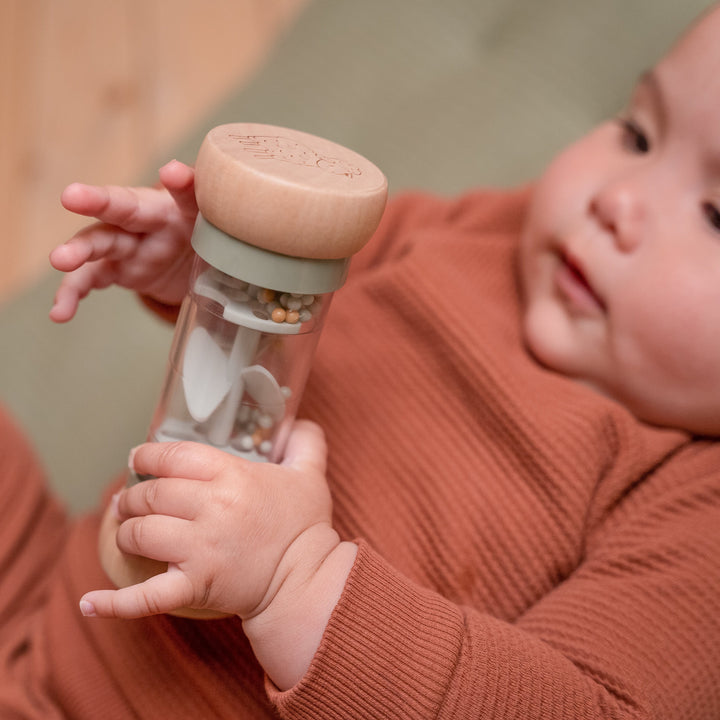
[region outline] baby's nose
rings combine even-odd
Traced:
[[[646,203],[636,182],[631,178],[624,178],[607,183],[591,198],[590,211],[604,229],[611,234],[618,248],[624,252],[632,252],[640,242],[647,211]]]

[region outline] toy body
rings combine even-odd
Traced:
[[[290,422],[294,417],[331,295],[282,291],[258,286],[225,274],[198,257],[195,262],[190,293],[184,302],[171,352],[167,378],[149,433],[152,441],[189,440],[207,443],[254,461],[280,460]]]
[[[381,172],[361,156],[326,140],[288,129],[252,124],[231,124],[213,129],[205,138],[196,163],[196,194],[200,211],[192,239],[196,257],[189,293],[183,304],[172,347],[166,381],[147,436],[150,441],[189,440],[207,443],[254,461],[279,461],[294,418],[332,293],[343,284],[351,255],[364,245],[378,224],[386,203],[387,183]]]

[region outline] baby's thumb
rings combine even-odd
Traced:
[[[326,470],[327,448],[324,431],[318,424],[308,420],[297,420],[293,426],[287,444],[282,464],[300,470],[318,472],[324,476]]]
[[[167,571],[154,576],[140,583],[115,590],[96,590],[85,593],[80,600],[80,612],[87,617],[95,617],[133,619],[171,611],[191,605],[193,598],[192,586],[185,574],[174,565],[170,564]]]

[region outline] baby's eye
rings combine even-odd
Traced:
[[[623,118],[619,120],[622,131],[622,138],[624,147],[635,153],[644,154],[650,151],[650,143],[648,137],[639,125],[633,120],[627,118]]]
[[[720,231],[720,211],[713,203],[705,202],[702,207],[703,212],[708,222],[714,230]]]

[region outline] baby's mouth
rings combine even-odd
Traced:
[[[560,292],[575,304],[584,309],[599,309],[604,312],[606,308],[605,302],[597,293],[588,279],[580,263],[566,251],[560,254],[560,262],[557,273],[556,280]]]

